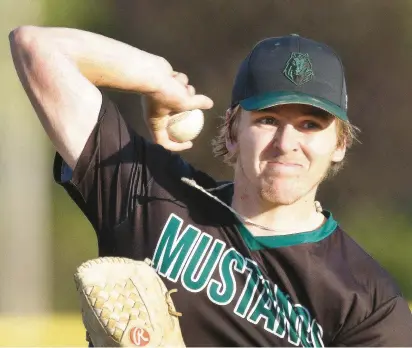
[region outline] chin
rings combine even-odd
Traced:
[[[279,194],[266,191],[262,191],[261,194],[261,198],[265,201],[274,205],[291,205],[297,201],[298,201],[300,197],[295,197],[288,195],[289,196],[283,195],[279,195]]]
[[[302,198],[304,194],[295,190],[286,188],[277,188],[273,186],[269,185],[263,185],[260,191],[261,198],[265,201],[269,202],[276,205],[290,205]]]

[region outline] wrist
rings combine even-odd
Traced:
[[[169,62],[165,58],[141,51],[142,54],[140,62],[136,66],[139,71],[136,75],[141,77],[140,81],[139,92],[146,94],[156,94],[160,93],[164,90],[164,86],[167,80],[171,77],[173,73],[173,69]]]

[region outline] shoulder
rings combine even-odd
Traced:
[[[348,273],[356,284],[367,292],[374,302],[384,302],[391,298],[398,296],[401,296],[401,291],[395,279],[383,266],[349,235],[339,227],[337,236],[340,240],[341,251],[344,255]]]
[[[341,308],[341,315],[336,326],[336,335],[333,342],[338,346],[405,346],[405,342],[409,343],[412,336],[411,331],[412,319],[410,309],[395,280],[387,270],[351,237],[340,228],[336,231],[334,244],[340,248],[342,266],[339,270],[340,284],[333,284],[341,286],[340,293],[345,300],[340,303],[345,305]]]

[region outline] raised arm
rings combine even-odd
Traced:
[[[9,34],[12,55],[19,78],[42,124],[56,149],[70,167],[74,168],[89,136],[96,123],[101,105],[102,95],[95,86],[99,86],[145,94],[161,106],[161,112],[155,116],[160,118],[170,113],[198,108],[207,109],[214,105],[210,99],[201,95],[195,95],[193,87],[189,86],[187,78],[184,74],[174,72],[170,64],[163,58],[143,51],[121,42],[96,34],[75,29],[63,28],[51,28],[24,26],[14,30]]]

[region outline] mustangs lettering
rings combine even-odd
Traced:
[[[267,331],[276,336],[287,339],[292,344],[296,346],[315,347],[324,347],[322,338],[323,334],[321,326],[311,316],[308,310],[300,304],[292,304],[287,297],[275,284],[271,286],[269,280],[264,278],[256,263],[252,260],[243,256],[232,247],[227,248],[225,242],[214,238],[210,235],[189,224],[182,232],[183,220],[175,214],[171,214],[164,227],[156,248],[153,258],[153,265],[159,274],[173,282],[181,282],[184,288],[191,292],[198,292],[205,291],[209,300],[219,306],[233,305],[233,313],[255,325],[261,325]],[[219,279],[212,277],[218,268]]]

